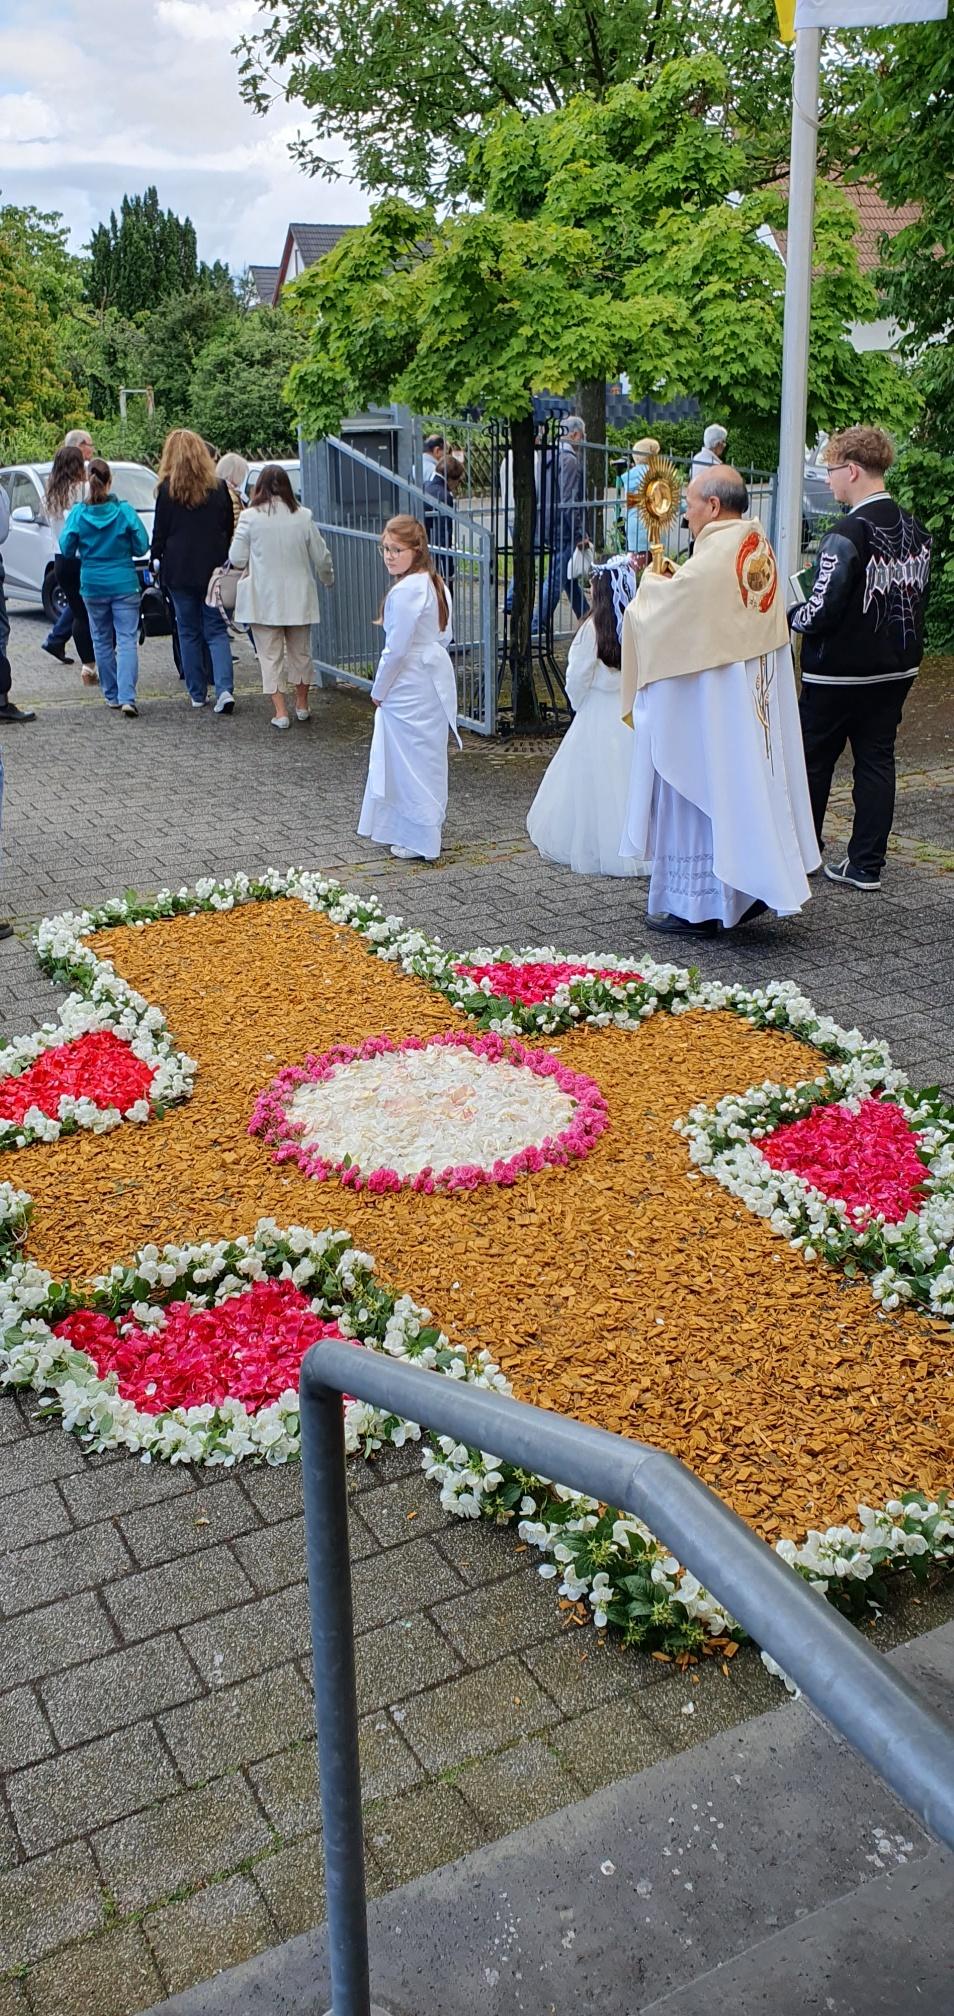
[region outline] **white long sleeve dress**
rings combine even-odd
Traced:
[[[527,817],[527,829],[532,842],[544,858],[583,874],[624,877],[649,873],[647,864],[620,855],[631,769],[633,735],[620,716],[620,672],[598,659],[593,621],[585,621],[574,636],[567,662],[566,689],[575,716],[542,780]]]
[[[359,836],[406,847],[428,860],[439,857],[448,793],[448,730],[461,747],[457,726],[457,689],[453,666],[446,647],[452,636],[451,620],[441,629],[436,591],[429,575],[419,571],[396,580],[384,604],[385,645],[371,690],[376,706],[367,782],[358,827]]]

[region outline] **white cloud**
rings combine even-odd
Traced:
[[[4,0],[0,40],[0,189],[2,200],[62,211],[77,250],[87,241],[93,225],[130,194],[155,181],[161,203],[193,218],[203,259],[225,258],[236,272],[250,263],[278,264],[290,220],[351,223],[366,219],[369,199],[351,182],[330,183],[303,175],[290,158],[288,145],[298,129],[295,108],[279,103],[262,119],[242,104],[232,48],[259,13],[254,0],[88,0],[47,0],[42,33],[36,27],[36,0]]]
[[[188,40],[205,43],[219,43],[228,38],[233,43],[253,25],[257,11],[256,0],[226,0],[226,4],[215,5],[205,4],[205,0],[157,0],[157,17],[161,24],[170,28]]]
[[[0,94],[0,132],[8,142],[21,143],[52,138],[59,132],[59,120],[53,109],[32,91]]]

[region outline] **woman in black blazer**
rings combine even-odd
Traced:
[[[152,543],[152,557],[174,606],[183,672],[193,709],[205,708],[210,666],[214,685],[216,714],[231,713],[234,707],[232,661],[228,628],[221,611],[208,605],[205,598],[212,573],[226,562],[234,524],[232,504],[227,485],[218,478],[207,445],[192,431],[178,428],[167,437],[161,458]]]

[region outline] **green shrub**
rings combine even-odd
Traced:
[[[81,417],[73,424],[88,426],[97,452],[109,460],[141,462],[153,467],[157,467],[163,441],[170,425],[163,416],[132,412],[125,426],[118,416],[102,419]],[[63,438],[62,429],[39,423],[33,426],[11,429],[0,437],[0,466],[20,462],[39,462],[52,459]]]
[[[635,421],[625,428],[610,426],[607,431],[608,443],[629,450],[634,440],[647,436],[658,439],[662,453],[676,457],[691,457],[702,445],[704,428],[710,421],[701,418],[679,421]],[[729,430],[728,459],[743,471],[754,469],[771,473],[778,465],[778,422],[740,421],[736,423],[724,417],[722,422]]]

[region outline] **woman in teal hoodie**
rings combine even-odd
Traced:
[[[88,464],[88,498],[71,509],[61,535],[60,550],[65,556],[80,558],[80,591],[88,613],[103,696],[108,707],[134,719],[137,715],[138,643],[140,588],[133,557],[147,553],[149,541],[141,519],[130,503],[111,497],[111,472],[107,462],[95,457]]]

